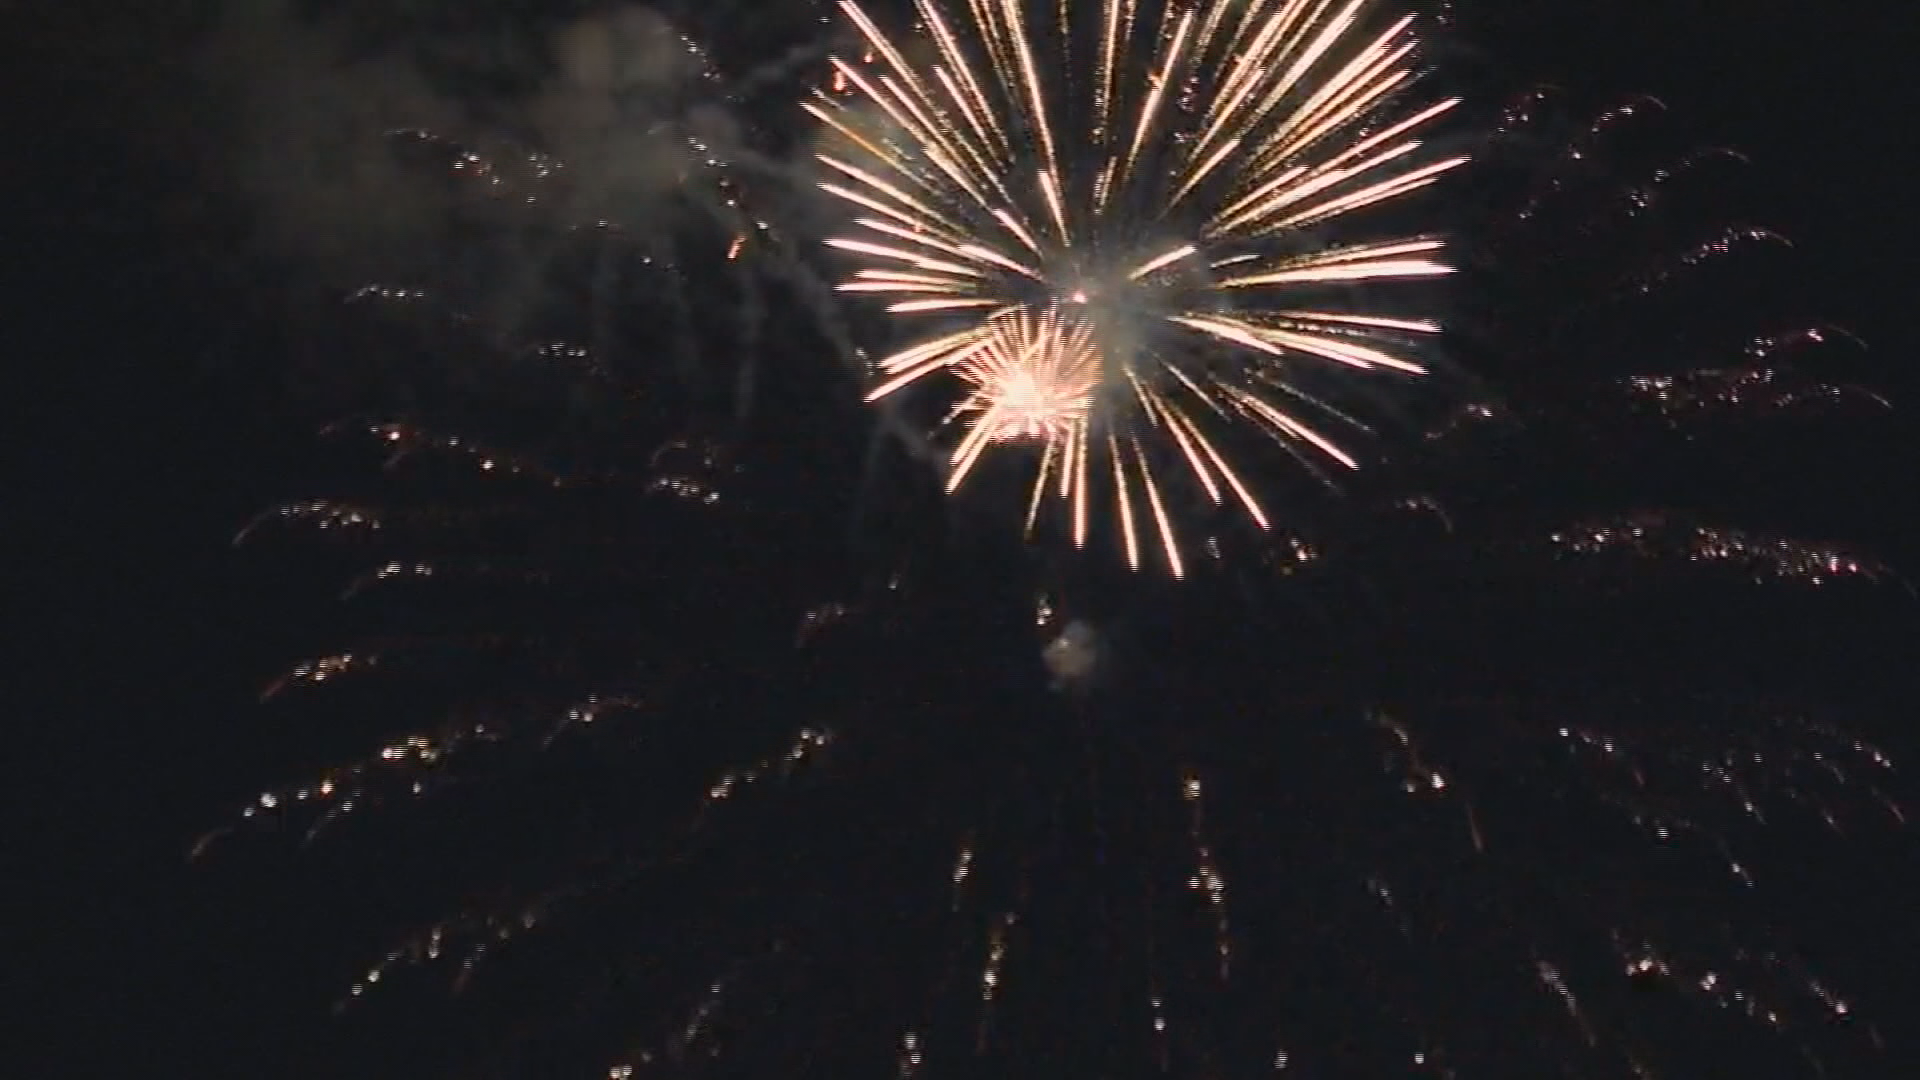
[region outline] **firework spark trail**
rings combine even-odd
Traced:
[[[1621,292],[1631,295],[1645,295],[1669,283],[1681,275],[1729,254],[1742,247],[1760,244],[1770,244],[1782,247],[1792,247],[1791,241],[1774,230],[1752,226],[1729,226],[1716,235],[1631,276],[1618,287]]]
[[[351,422],[329,426],[322,435],[336,435],[358,427],[388,449],[387,468],[394,468],[414,455],[435,454],[465,461],[478,473],[507,475],[528,478],[548,486],[561,487],[567,483],[564,479],[532,461],[492,449],[459,435],[441,435],[405,421],[379,423]]]
[[[311,819],[302,836],[310,843],[347,815],[383,803],[428,798],[460,779],[458,766],[476,751],[508,744],[528,732],[486,723],[456,721],[386,739],[369,755],[328,767],[300,783],[264,790],[240,810],[234,823],[203,834],[192,847],[189,859],[199,859],[220,841],[246,827],[280,827],[299,819]],[[529,726],[540,732],[538,739],[523,740],[545,750],[568,733],[643,707],[641,699],[622,695],[589,694],[560,711],[557,718]],[[295,670],[310,670],[316,666],[308,662]]]
[[[1401,789],[1412,797],[1424,794],[1444,795],[1457,792],[1457,786],[1445,770],[1430,763],[1424,755],[1413,730],[1406,723],[1381,714],[1371,721],[1390,735],[1398,752],[1394,759],[1402,774]],[[1473,802],[1463,797],[1459,800],[1463,813],[1465,832],[1475,854],[1485,854],[1487,849],[1486,838]]]
[[[1624,974],[1631,978],[1662,983],[1702,1004],[1733,1014],[1772,1032],[1849,1025],[1855,1018],[1854,1006],[1805,965],[1772,949],[1753,947],[1731,940],[1710,955],[1699,949],[1683,950],[1664,945],[1650,936],[1630,935],[1615,929],[1611,946]],[[1826,1076],[1815,1047],[1802,1041],[1799,1053]],[[1869,1023],[1869,1038],[1878,1038]]]
[[[1793,581],[1817,586],[1853,579],[1872,581],[1888,579],[1907,584],[1892,568],[1844,548],[1694,522],[1658,513],[1644,513],[1620,518],[1582,522],[1553,532],[1547,537],[1552,547],[1573,557],[1624,554],[1644,559],[1665,558],[1735,568],[1754,580]]]
[[[1189,881],[1190,887],[1205,896],[1214,925],[1214,941],[1218,962],[1218,975],[1223,982],[1230,978],[1232,945],[1226,898],[1226,881],[1219,869],[1212,848],[1206,840],[1204,821],[1203,782],[1198,773],[1190,768],[1182,772],[1182,796],[1189,808],[1188,832],[1194,855],[1193,874]]]
[[[1746,870],[1728,854],[1726,838],[1700,824],[1682,820],[1645,795],[1685,791],[1698,811],[1721,810],[1720,816],[1764,828],[1773,821],[1772,805],[1799,810],[1839,834],[1848,820],[1863,823],[1877,817],[1899,826],[1907,820],[1903,806],[1888,793],[1895,768],[1891,759],[1875,746],[1849,734],[1791,717],[1770,720],[1756,735],[1731,745],[1664,745],[1587,725],[1569,725],[1558,729],[1558,736],[1576,756],[1570,760],[1590,770],[1596,790],[1611,790],[1606,799],[1663,844],[1677,832],[1693,832],[1708,840],[1735,878],[1748,882]]]
[[[1887,399],[1862,388],[1810,379],[1791,371],[1768,367],[1740,367],[1736,368],[1704,368],[1668,375],[1637,375],[1616,381],[1612,386],[1625,397],[1675,426],[1695,416],[1723,413],[1763,415],[1808,412],[1818,409],[1890,409]]]
[[[981,1008],[976,1030],[975,1047],[977,1052],[985,1052],[993,1035],[997,1001],[1003,984],[1003,969],[1010,946],[1010,935],[1019,923],[1019,913],[1015,910],[1007,910],[995,915],[987,927],[985,953],[979,981]]]
[[[666,854],[651,859],[635,856],[611,872],[570,882],[499,908],[473,908],[434,922],[390,949],[348,988],[348,995],[335,1004],[341,1010],[406,970],[424,968],[457,959],[459,969],[451,988],[461,991],[482,962],[520,936],[550,921],[563,908],[634,883],[646,872],[689,860],[690,844],[723,808],[733,805],[747,788],[776,786],[813,766],[835,738],[825,729],[802,728],[783,751],[721,772],[701,795],[697,805]],[[437,754],[454,752],[459,746],[442,747],[412,736],[378,755],[385,765],[429,767]],[[592,724],[597,717],[634,708],[632,701],[608,699],[575,705],[542,742],[543,747],[569,727]],[[325,782],[327,795],[361,790],[368,782],[365,764],[336,772]],[[708,1011],[696,1010],[682,1035],[689,1042],[699,1036]],[[219,830],[202,839],[192,852],[196,857],[230,830]],[[314,826],[315,833],[331,821],[329,816]],[[271,809],[275,804],[264,797],[261,806]]]
[[[1163,480],[1183,473],[1217,505],[1231,500],[1264,529],[1270,517],[1236,466],[1221,429],[1248,427],[1302,458],[1357,468],[1360,461],[1321,426],[1350,419],[1300,385],[1302,371],[1421,374],[1412,353],[1437,324],[1348,309],[1345,288],[1450,274],[1431,237],[1310,242],[1301,230],[1343,232],[1350,217],[1428,186],[1466,160],[1423,153],[1422,132],[1458,102],[1397,106],[1416,77],[1411,17],[1376,27],[1368,1],[1256,0],[1235,16],[1226,2],[1187,7],[1116,0],[1059,7],[1057,20],[1029,18],[1015,0],[972,0],[965,19],[946,14],[937,0],[915,0],[920,34],[899,45],[857,3],[840,2],[868,50],[865,63],[834,59],[832,84],[804,107],[826,127],[821,188],[849,207],[860,233],[827,244],[865,262],[838,289],[883,298],[887,312],[937,327],[873,365],[872,402],[945,374],[962,386],[948,488],[957,490],[992,445],[1038,444],[1028,529],[1049,496],[1067,512],[1074,545],[1085,545],[1091,512],[1111,509],[1128,562],[1138,570],[1149,534],[1174,577],[1186,571]],[[1143,80],[1124,77],[1125,57],[1150,56]]]
[[[663,1062],[683,1064],[713,1042],[715,1035],[714,1028],[726,1005],[728,991],[739,976],[744,963],[736,963],[726,975],[714,979],[701,990],[698,1002],[686,1008],[683,1020],[673,1025],[671,1032],[657,1044],[639,1049],[632,1056],[632,1061],[610,1066],[607,1072],[608,1080],[622,1080],[635,1075],[635,1061],[643,1068]]]
[[[238,532],[232,542],[236,546],[243,545],[260,530],[271,525],[301,525],[324,532],[360,536],[376,533],[385,527],[384,514],[376,508],[335,500],[308,500],[279,506],[259,514]]]

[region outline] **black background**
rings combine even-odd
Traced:
[[[196,159],[169,149],[193,130],[187,17],[160,4],[132,16],[118,4],[0,5],[0,37],[12,45],[0,159],[4,358],[8,371],[9,529],[10,681],[5,758],[7,890],[26,902],[5,920],[13,1034],[46,1047],[1,1050],[14,1076],[275,1076],[320,1002],[314,973],[339,970],[326,941],[288,941],[283,928],[313,921],[259,869],[190,873],[182,858],[188,840],[294,755],[260,728],[252,697],[297,637],[299,614],[275,607],[274,583],[249,576],[226,543],[238,523],[311,476],[310,426],[279,380],[275,309],[286,297],[237,270],[230,224],[197,197]],[[1909,160],[1920,160],[1911,118],[1920,101],[1911,71],[1913,21],[1895,4],[1669,0],[1562,0],[1482,7],[1483,40],[1512,66],[1570,86],[1655,92],[1709,141],[1738,146],[1756,159],[1768,221],[1799,242],[1808,293],[1872,345],[1871,377],[1910,413],[1914,400],[1916,216]],[[1914,884],[1913,869],[1892,863],[1874,869],[1887,895],[1862,898],[1855,914],[1889,956],[1909,955],[1914,929],[1891,898]],[[1920,524],[1894,503],[1860,509],[1895,561],[1920,566]],[[1913,475],[1911,455],[1858,462],[1897,489]]]

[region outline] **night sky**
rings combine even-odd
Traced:
[[[261,685],[308,644],[314,585],[228,545],[235,530],[261,508],[332,482],[298,329],[321,302],[312,269],[272,257],[227,174],[221,142],[234,110],[203,82],[203,13],[151,10],[129,17],[120,5],[82,0],[37,13],[0,1],[0,36],[13,45],[0,180],[8,239],[6,353],[15,374],[11,513],[14,706],[8,721],[7,875],[27,904],[7,922],[14,1005],[9,1073],[23,1077],[327,1075],[293,1063],[326,1038],[325,1004],[338,972],[383,939],[349,933],[289,935],[287,927],[326,924],[292,885],[317,873],[289,851],[190,869],[185,848],[261,785],[315,763],[312,734],[271,730],[254,703]],[[1897,567],[1920,568],[1912,410],[1920,401],[1912,253],[1920,247],[1908,159],[1915,158],[1912,26],[1895,5],[1622,0],[1463,4],[1482,44],[1509,68],[1598,95],[1643,90],[1660,96],[1703,141],[1749,153],[1761,218],[1797,241],[1804,291],[1815,308],[1871,345],[1855,376],[1895,399],[1894,431],[1843,475],[1787,475],[1755,482],[1782,492],[1783,516],[1869,547]],[[1920,878],[1910,840],[1834,851],[1819,843],[1789,861],[1849,893],[1841,913],[1858,948],[1838,965],[1871,980],[1885,1026],[1901,1035],[1879,1076],[1902,1076],[1920,1056],[1903,1020],[1914,1014]],[[1885,680],[1864,695],[1897,703],[1914,659],[1911,620],[1865,635]],[[1890,704],[1890,750],[1901,760],[1920,753],[1901,708]]]

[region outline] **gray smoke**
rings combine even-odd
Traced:
[[[233,5],[202,57],[202,76],[231,129],[217,135],[218,151],[266,253],[307,263],[340,282],[428,269],[420,264],[443,252],[456,230],[491,219],[555,231],[609,219],[641,231],[672,211],[703,154],[726,155],[739,138],[702,57],[659,15],[636,7],[586,18],[550,33],[504,42],[494,36],[436,37],[430,57],[407,40],[370,50],[342,23],[306,17],[285,0],[250,0]],[[473,151],[497,168],[498,183],[469,176],[466,184],[450,184],[397,155],[392,131],[424,131]]]
[[[1042,659],[1051,675],[1053,689],[1078,693],[1085,692],[1100,671],[1102,650],[1099,635],[1090,624],[1080,620],[1073,620],[1064,627],[1057,637],[1042,649]]]

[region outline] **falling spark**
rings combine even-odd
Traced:
[[[1211,913],[1215,932],[1215,950],[1218,962],[1218,975],[1223,982],[1230,977],[1232,944],[1226,897],[1226,881],[1219,869],[1212,849],[1206,839],[1204,821],[1203,783],[1197,772],[1187,768],[1182,777],[1182,794],[1189,807],[1189,838],[1194,852],[1194,869],[1188,885],[1203,895]]]

